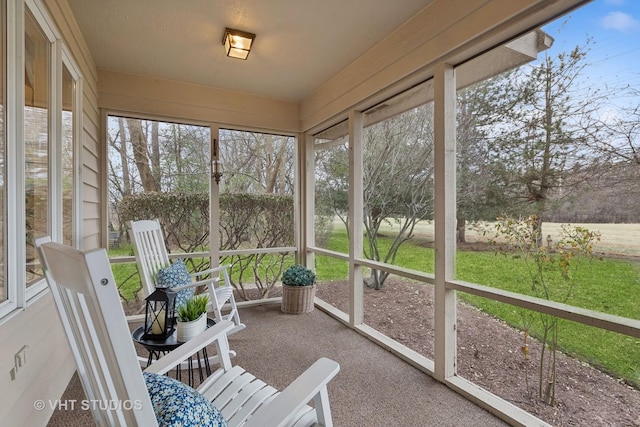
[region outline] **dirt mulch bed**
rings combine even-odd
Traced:
[[[550,424],[557,426],[640,426],[640,392],[584,363],[563,354],[559,354],[557,365],[556,403],[552,406],[544,403],[538,398],[537,362],[541,347],[537,341],[529,340],[531,358],[526,362],[520,349],[523,344],[523,336],[519,331],[472,307],[459,302],[457,312],[458,375],[468,379]],[[389,278],[381,291],[365,289],[364,294],[366,324],[433,360],[434,351],[433,298],[432,286],[396,280]],[[343,311],[348,312],[349,291],[345,282],[318,283],[317,296]]]

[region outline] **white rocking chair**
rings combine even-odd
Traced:
[[[102,249],[85,252],[43,238],[36,241],[42,265],[73,354],[81,381],[88,399],[93,402],[120,403],[89,405],[98,426],[158,426],[155,409],[145,383],[145,378],[137,361],[134,347],[106,252]],[[221,361],[221,367],[200,385],[197,391],[219,409],[229,426],[289,426],[332,425],[327,389],[327,383],[339,372],[339,364],[322,357],[280,393],[237,366],[231,367],[227,334],[233,327],[233,322],[223,320],[162,358],[144,371],[150,373],[165,374],[202,348],[211,344],[215,345]],[[166,379],[182,388],[187,386],[174,380]],[[306,405],[314,400],[315,408]]]
[[[159,270],[170,265],[170,261],[164,241],[164,237],[159,220],[151,220],[129,221],[130,236],[134,246],[134,250],[145,298],[155,290],[157,284],[156,279]],[[172,288],[176,291],[203,285],[207,285],[210,300],[216,323],[225,320],[231,320],[235,325],[230,334],[244,329],[245,325],[241,323],[228,273],[228,266],[221,266],[192,274],[193,282],[188,285]],[[226,315],[222,313],[223,308],[228,302],[230,310]],[[209,274],[209,278],[202,280],[197,278]],[[219,284],[222,279],[223,284]]]

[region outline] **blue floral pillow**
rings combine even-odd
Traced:
[[[190,274],[182,259],[176,259],[170,266],[160,269],[157,274],[157,287],[169,287],[171,288],[190,284],[192,282]],[[177,313],[178,308],[184,304],[195,295],[193,288],[177,291],[175,308]]]
[[[227,427],[227,423],[218,409],[214,406],[204,397],[194,389],[183,383],[167,376],[143,372],[145,383],[152,403],[157,421],[160,427],[176,426],[187,427],[191,426],[206,427]]]

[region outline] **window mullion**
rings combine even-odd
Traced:
[[[24,145],[17,142],[24,141],[24,109],[24,3],[20,0],[7,0],[7,72],[6,147],[7,162],[6,209],[6,224],[10,225],[6,228],[5,255],[4,259],[8,297],[7,304],[3,305],[0,314],[4,315],[17,307],[24,307],[26,299],[25,287],[21,284],[25,284],[25,273],[22,267],[25,262],[25,244],[24,239],[25,233],[24,212],[25,208],[24,189]]]
[[[73,116],[71,125],[72,127],[72,139],[73,143],[72,150],[72,172],[73,176],[72,195],[72,244],[78,248],[82,248],[82,113],[82,95],[83,81],[77,66],[73,60],[65,45],[61,43],[61,58],[63,66],[69,73],[73,82],[72,104],[71,109]],[[61,96],[64,105],[64,87]],[[65,110],[63,106],[61,113]],[[64,186],[62,190],[64,196]],[[64,210],[64,200],[62,206]],[[64,228],[62,232],[64,236]]]
[[[62,98],[61,94],[62,88],[62,73],[61,48],[59,42],[52,42],[50,50],[50,86],[49,91],[51,112],[49,115],[49,165],[48,169],[49,175],[48,179],[50,199],[48,232],[54,241],[61,241],[62,237],[62,197],[61,190],[62,186],[61,155],[61,142],[62,138],[60,125],[62,118]]]

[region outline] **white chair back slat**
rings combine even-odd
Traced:
[[[90,403],[93,416],[97,424],[106,426],[157,425],[153,411],[130,334],[106,252],[102,249],[83,253],[75,249],[57,243],[36,241],[46,278],[53,295],[78,368],[78,373]]]
[[[132,238],[135,243],[134,248],[134,252],[138,266],[141,268],[140,277],[147,296],[154,291],[157,283],[156,278],[157,271],[169,265],[170,261],[163,237],[161,228],[158,219],[150,220],[133,221],[129,222]]]
[[[72,351],[73,356],[76,363],[79,377],[86,379],[81,382],[86,396],[89,401],[97,401],[103,394],[99,382],[93,380],[96,371],[96,367],[92,359],[87,353],[80,350],[89,340],[86,339],[86,332],[82,322],[75,319],[82,319],[82,310],[78,310],[79,300],[81,295],[57,286],[50,286],[50,288],[54,302],[58,307],[64,307],[64,312],[73,313],[71,317],[59,316]],[[44,267],[44,257],[41,251],[42,244],[51,242],[50,238],[46,236],[35,241],[43,267],[45,277],[49,283],[53,283],[49,270]],[[109,423],[111,417],[106,416],[101,413],[95,413],[95,418],[98,425],[105,425]],[[79,346],[68,337],[77,336],[83,345]]]
[[[69,300],[73,302],[73,312],[74,317],[77,321],[78,339],[81,344],[80,349],[87,349],[87,351],[81,351],[82,357],[86,359],[86,365],[89,370],[86,374],[88,380],[91,384],[92,393],[92,397],[88,399],[89,404],[104,405],[108,402],[117,402],[119,398],[118,393],[112,381],[111,377],[106,377],[104,367],[108,366],[101,346],[99,345],[100,339],[93,324],[93,318],[88,314],[95,311],[87,302],[83,294],[72,294],[68,291]],[[101,411],[97,411],[106,418],[107,425],[125,425],[127,420],[121,412]]]

